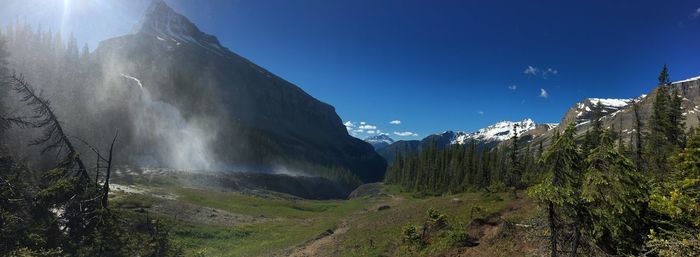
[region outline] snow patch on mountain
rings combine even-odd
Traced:
[[[624,107],[630,104],[633,99],[610,99],[592,98],[587,99],[592,103],[597,105],[599,103],[603,106],[611,107],[615,107],[619,108]]]
[[[646,97],[646,94],[636,98],[614,99],[616,98],[588,98],[576,104],[575,112],[577,121],[584,121],[590,119],[591,114],[594,108],[600,103],[603,108],[602,108],[601,112],[605,115],[617,112],[628,106],[634,102]]]
[[[681,83],[693,81],[700,80],[700,76],[696,76],[698,77],[694,77],[679,81],[673,82],[672,83],[672,84],[676,84]]]
[[[546,128],[546,130],[550,130],[555,128],[558,127],[559,123],[545,123],[543,124]]]
[[[395,142],[393,139],[386,134],[380,134],[373,136],[367,137],[364,141],[372,145],[375,149],[376,150],[378,150],[387,146]]]
[[[371,136],[365,139],[366,142],[371,143],[379,143],[383,142],[389,144],[396,142],[386,134],[381,134],[379,135]]]
[[[157,40],[165,42],[169,40],[178,46],[181,45],[181,42],[199,46],[221,56],[226,56],[229,52],[227,48],[223,47],[215,36],[209,35],[200,31],[197,26],[190,21],[184,16],[176,12],[161,0],[154,0],[149,7],[140,21],[134,29],[135,33],[149,33],[155,36]]]
[[[470,133],[461,131],[454,132],[452,131],[447,131],[437,135],[450,138],[450,144],[458,144],[462,145],[468,143],[472,140],[487,142],[500,141],[508,140],[514,136],[516,127],[517,125],[517,133],[520,134],[535,129],[537,124],[530,118],[515,122],[511,121],[502,121]]]

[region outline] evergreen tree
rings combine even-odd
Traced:
[[[598,101],[592,109],[591,117],[590,119],[591,123],[591,127],[586,133],[584,140],[584,151],[589,152],[598,145],[598,141],[602,132],[602,118],[605,114],[603,112],[604,108],[601,102],[602,101]]]
[[[511,146],[509,158],[510,160],[509,171],[507,175],[507,186],[520,187],[521,183],[522,171],[522,167],[519,156],[518,151],[519,145],[518,128],[518,124],[513,125],[513,135],[510,140],[511,140]]]
[[[672,94],[670,97],[670,101],[668,113],[669,125],[666,132],[667,134],[666,136],[670,141],[673,144],[677,147],[683,147],[684,143],[685,124],[682,105],[683,99],[676,90],[671,90]]]
[[[664,64],[658,78],[658,85],[669,85],[670,83],[670,79],[669,72],[668,68],[666,64]]]
[[[646,152],[650,170],[657,173],[660,173],[668,170],[667,165],[667,158],[673,150],[674,145],[669,137],[672,132],[669,130],[674,126],[671,120],[671,97],[669,92],[668,79],[668,70],[665,64],[659,76],[659,86],[657,90],[649,126],[649,132],[647,138]]]
[[[644,170],[643,163],[643,149],[644,151],[643,145],[642,128],[642,124],[639,111],[639,101],[633,101],[632,105],[634,116],[634,131],[635,139],[630,141],[634,143],[634,159],[637,170]]]
[[[639,244],[641,237],[635,237],[629,235],[640,235],[641,231],[633,231],[641,221],[640,213],[643,205],[647,200],[648,194],[643,177],[634,169],[634,164],[616,149],[612,133],[608,130],[604,130],[600,137],[598,146],[591,152],[586,161],[587,168],[584,174],[582,185],[581,196],[584,201],[585,215],[590,218],[590,233],[597,244],[602,245],[606,251],[618,254],[628,254],[634,251],[635,246]]]
[[[655,213],[654,228],[650,230],[646,247],[649,252],[661,256],[696,256],[700,249],[700,205],[698,201],[700,197],[700,128],[696,128],[688,141],[687,146],[672,158],[674,168],[671,176],[666,176],[661,184],[655,188],[650,198],[649,208]]]
[[[565,130],[563,134],[558,136],[543,155],[540,161],[546,177],[541,183],[533,186],[529,189],[529,195],[535,199],[546,209],[548,218],[548,226],[550,230],[550,251],[552,257],[558,256],[560,249],[561,221],[573,217],[572,213],[579,202],[577,196],[577,188],[580,182],[580,169],[581,159],[579,150],[574,141],[575,126],[571,123]]]
[[[9,123],[6,111],[8,107],[6,103],[8,95],[10,88],[8,84],[8,63],[9,53],[6,48],[7,43],[4,37],[0,33],[0,155],[2,155],[5,141],[5,130],[9,125]]]

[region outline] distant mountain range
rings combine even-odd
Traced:
[[[520,121],[502,121],[473,132],[457,131],[447,131],[440,133],[430,135],[420,140],[397,141],[391,144],[379,148],[375,148],[379,154],[383,156],[388,162],[392,162],[398,153],[414,153],[426,148],[432,144],[441,149],[451,145],[466,145],[473,142],[477,148],[482,149],[494,147],[500,143],[513,137],[517,128],[518,135],[524,138],[530,138],[555,128],[558,124],[538,124],[528,118]]]
[[[629,143],[635,139],[634,112],[631,104],[637,103],[641,122],[645,124],[650,118],[654,100],[658,88],[636,98],[621,99],[601,98],[588,98],[576,103],[564,113],[560,123],[545,123],[539,124],[530,119],[515,122],[509,121],[502,121],[473,132],[455,131],[447,131],[431,135],[419,140],[402,140],[386,145],[382,144],[374,149],[391,164],[397,153],[416,153],[433,144],[438,148],[443,148],[450,145],[466,145],[473,141],[477,148],[484,149],[509,146],[509,139],[513,137],[516,124],[522,147],[533,146],[541,142],[546,146],[555,132],[562,132],[568,124],[575,124],[578,136],[582,136],[591,126],[591,119],[594,108],[599,102],[602,107],[603,118],[601,119],[604,127],[612,130],[622,135],[623,141]],[[671,83],[671,91],[682,96],[685,121],[687,129],[700,125],[700,76]],[[375,138],[367,138],[367,142],[374,142]],[[644,130],[648,129],[643,126]]]
[[[371,136],[364,139],[364,141],[370,144],[374,147],[375,150],[379,150],[386,147],[395,142],[394,139],[393,139],[386,134],[378,134],[380,135]]]

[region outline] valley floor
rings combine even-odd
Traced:
[[[183,246],[188,256],[539,256],[544,248],[545,230],[541,228],[540,212],[534,203],[521,192],[517,196],[507,193],[486,194],[482,193],[466,193],[442,196],[418,197],[401,191],[396,187],[379,184],[370,185],[376,193],[347,200],[306,200],[279,194],[256,194],[169,185],[156,185],[136,182],[131,185],[118,184],[113,187],[113,206],[130,214],[152,219],[157,218],[171,226],[171,233],[177,242]],[[403,239],[402,229],[407,225],[426,225],[427,211],[431,207],[447,215],[448,225],[444,228],[429,232],[425,246],[410,244]],[[459,231],[468,234],[467,240],[460,247],[455,242]]]

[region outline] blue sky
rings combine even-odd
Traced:
[[[447,130],[474,130],[502,120],[518,120],[529,117],[538,122],[558,122],[564,112],[576,102],[588,97],[623,98],[635,97],[652,89],[661,66],[668,63],[673,81],[700,75],[700,1],[409,1],[354,0],[350,1],[303,0],[194,1],[184,0],[165,0],[177,11],[187,16],[205,32],[216,35],[225,46],[278,75],[296,84],[315,97],[334,106],[343,121],[351,121],[357,129],[363,121],[366,129],[357,137],[367,137],[367,130],[380,130],[398,139],[412,139]],[[95,0],[8,0],[0,14],[0,21],[4,24],[17,17],[41,23],[46,27],[74,32],[79,39],[94,48],[99,40],[128,33],[148,4],[148,0],[117,1]],[[411,132],[401,137],[393,132]]]

